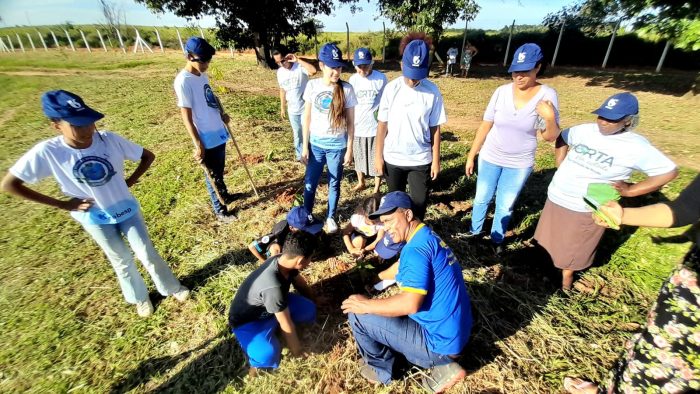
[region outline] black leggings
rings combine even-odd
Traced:
[[[405,191],[408,184],[408,192],[414,205],[413,210],[414,214],[421,220],[424,218],[431,181],[430,173],[431,169],[431,164],[416,166],[396,166],[385,162],[386,172],[385,170],[387,184],[389,192],[398,191]]]

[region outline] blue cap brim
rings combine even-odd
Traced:
[[[397,209],[399,207],[388,207],[383,209],[381,208],[376,211],[369,214],[368,217],[369,219],[374,220],[379,219],[380,216],[383,215],[391,213]]]
[[[427,78],[429,72],[429,68],[420,68],[408,67],[404,66],[402,72],[404,76],[410,79],[417,80],[421,80]]]
[[[317,234],[322,230],[323,224],[324,223],[318,222],[314,222],[314,224],[308,225],[301,228],[299,229],[301,230],[308,233],[312,235],[316,235]]]
[[[331,59],[327,59],[327,61],[325,61],[321,59],[318,60],[324,63],[324,65],[325,65],[331,68],[344,67],[347,65],[344,62]]]
[[[616,112],[611,110],[608,110],[604,108],[600,108],[598,109],[592,112],[592,113],[611,121],[617,121],[622,119],[629,115],[630,114]]]
[[[512,64],[511,65],[508,70],[509,73],[514,72],[530,71],[536,67],[537,62],[526,62],[522,63],[518,63]]]
[[[357,66],[358,65],[367,65],[372,64],[372,59],[356,59],[358,60],[353,60],[353,64]]]
[[[392,243],[390,246],[384,245],[384,242],[378,242],[375,248],[375,252],[383,259],[388,259],[392,258],[398,254],[406,243]]]
[[[93,110],[89,108],[86,108],[82,111],[80,116],[67,117],[61,118],[63,120],[74,126],[80,126],[78,127],[86,126],[92,124],[101,119],[105,117],[103,114]]]

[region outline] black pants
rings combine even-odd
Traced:
[[[216,214],[225,214],[227,211],[226,205],[222,205],[219,201],[215,192],[209,180],[211,178],[220,194],[225,200],[228,195],[228,191],[224,181],[225,150],[226,144],[225,143],[210,149],[205,149],[203,163],[209,171],[209,176],[205,177],[206,184],[214,210]]]
[[[414,206],[413,212],[421,221],[424,218],[427,204],[427,200],[431,181],[430,173],[431,169],[431,164],[416,166],[396,166],[385,162],[386,172],[385,170],[387,184],[389,192],[398,191],[405,191],[408,184],[408,191]]]

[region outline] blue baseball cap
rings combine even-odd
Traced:
[[[395,191],[385,195],[381,200],[379,208],[375,212],[371,213],[368,217],[373,220],[378,219],[382,215],[390,213],[399,208],[412,209],[412,202],[410,197],[407,193],[400,191]]]
[[[358,65],[367,65],[372,64],[372,56],[370,50],[367,48],[358,48],[354,53],[353,60],[353,64],[357,66]]]
[[[185,51],[199,56],[204,60],[208,60],[212,58],[216,51],[214,47],[210,45],[207,41],[200,37],[193,36],[188,39],[185,45]]]
[[[605,102],[596,110],[592,112],[603,118],[614,121],[619,120],[630,115],[636,115],[639,111],[638,99],[632,94],[628,92],[622,92],[614,95],[605,100]]]
[[[541,49],[537,44],[531,43],[526,43],[517,49],[514,54],[512,62],[507,72],[513,72],[528,71],[534,69],[538,61],[540,61],[543,57]]]
[[[323,227],[323,223],[314,218],[304,207],[294,207],[288,212],[286,219],[288,224],[293,227],[306,232],[310,234],[315,235],[319,233]]]
[[[64,120],[70,124],[76,126],[86,126],[94,123],[98,120],[104,118],[103,114],[94,110],[87,106],[79,96],[73,93],[63,90],[52,90],[44,93],[41,98],[42,108],[45,115],[51,119],[59,119]]]
[[[327,66],[333,68],[341,67],[346,66],[342,59],[342,53],[336,45],[332,43],[324,44],[319,52],[318,60],[322,62]]]
[[[385,234],[381,241],[377,243],[375,247],[375,251],[381,258],[386,260],[392,258],[397,255],[406,244],[406,242],[400,242],[398,243],[394,242],[389,233],[385,233]]]
[[[426,78],[429,73],[429,46],[422,40],[414,40],[407,44],[404,50],[402,60],[402,72],[404,76],[410,79],[419,80]]]

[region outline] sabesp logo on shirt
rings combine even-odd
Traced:
[[[86,184],[92,187],[101,186],[109,182],[116,173],[110,162],[103,158],[95,156],[88,156],[77,161],[73,168],[73,175],[78,182]]]
[[[205,84],[203,88],[204,90],[204,95],[208,106],[215,109],[219,110],[219,107],[215,96],[209,84]]]
[[[320,112],[325,114],[329,113],[332,100],[332,93],[329,91],[323,91],[318,94],[314,100],[314,105],[316,109]]]

